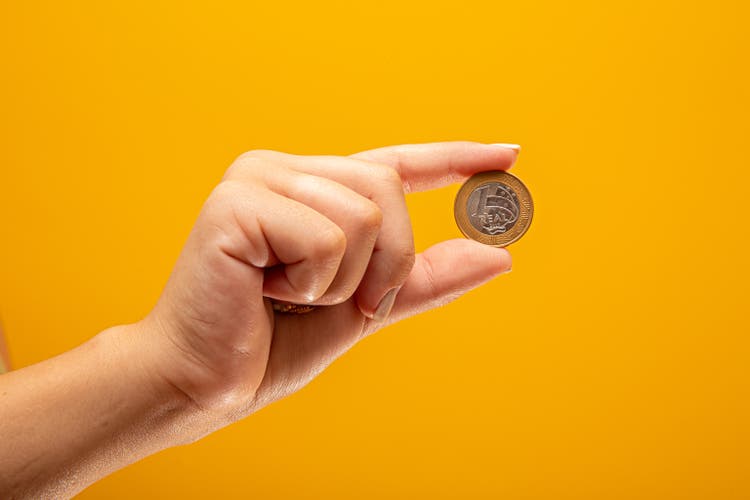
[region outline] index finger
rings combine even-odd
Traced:
[[[421,191],[441,187],[464,179],[478,172],[489,170],[507,170],[514,164],[521,147],[515,144],[486,144],[468,141],[453,141],[430,143],[389,146],[356,153],[350,156],[357,159],[388,165],[396,170],[401,177],[405,192]]]

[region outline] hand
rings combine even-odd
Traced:
[[[200,414],[209,416],[197,434],[205,434],[299,389],[360,339],[393,322],[446,303],[511,267],[509,252],[463,239],[441,242],[415,257],[412,231],[403,193],[439,187],[465,178],[478,171],[510,168],[518,151],[506,146],[459,142],[383,147],[346,157],[290,155],[271,151],[252,151],[239,157],[206,201],[158,304],[139,325],[159,341],[159,375],[194,404]],[[273,313],[270,299],[320,306],[302,315]]]

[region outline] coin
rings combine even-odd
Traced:
[[[289,314],[304,314],[310,312],[315,309],[315,306],[309,305],[297,304],[278,301],[272,300],[272,309],[277,312]]]
[[[517,177],[504,171],[486,171],[475,174],[464,183],[456,197],[454,207],[455,220],[462,233],[467,237],[485,244],[497,247],[504,247],[520,239],[528,229],[533,216],[533,204],[531,196],[527,188]]]

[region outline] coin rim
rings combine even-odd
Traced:
[[[488,245],[501,248],[510,245],[522,237],[527,231],[531,224],[534,210],[533,200],[527,187],[518,177],[503,170],[494,170],[481,172],[473,175],[462,185],[457,194],[454,203],[454,216],[457,225],[464,236]],[[466,209],[466,205],[471,194],[477,187],[486,182],[498,182],[506,184],[516,192],[519,200],[519,220],[509,231],[500,235],[488,235],[474,228],[470,221]]]

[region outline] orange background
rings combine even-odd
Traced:
[[[513,247],[514,271],[451,305],[399,324],[361,343],[303,391],[193,445],[165,451],[93,485],[81,498],[286,498],[737,499],[750,497],[748,258],[750,235],[748,125],[750,106],[748,3],[737,1],[405,2],[5,2],[0,9],[0,165],[0,306],[15,366],[31,364],[77,345],[108,326],[140,319],[154,303],[205,197],[236,155],[251,148],[270,148],[296,153],[344,154],[386,144],[455,139],[521,143],[524,149],[514,170],[531,188],[537,209],[531,231]],[[460,235],[451,216],[456,186],[409,198],[418,247]]]

